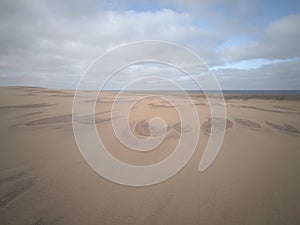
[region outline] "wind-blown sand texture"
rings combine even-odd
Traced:
[[[199,142],[193,156],[187,165],[174,176],[165,182],[145,187],[129,187],[113,183],[95,173],[86,163],[77,147],[72,128],[72,107],[74,91],[24,87],[0,87],[0,94],[0,225],[13,225],[70,224],[74,225],[105,224],[123,225],[146,224],[184,224],[225,225],[256,224],[293,225],[300,224],[300,96],[234,95],[225,95],[227,110],[226,118],[211,119],[209,106],[203,94],[191,92],[191,97],[199,114],[200,128]],[[134,165],[147,165],[159,162],[169,156],[179,141],[180,135],[187,135],[194,130],[188,124],[182,127],[175,107],[181,107],[185,97],[169,93],[175,101],[173,105],[156,96],[148,96],[144,93],[125,93],[118,101],[121,107],[133,103],[140,97],[147,97],[135,103],[129,116],[130,129],[138,137],[146,138],[152,134],[160,134],[161,128],[148,124],[153,117],[163,117],[167,127],[166,139],[154,150],[145,152],[133,151],[120,143],[114,134],[111,122],[121,118],[112,116],[115,92],[103,92],[97,102],[95,120],[99,136],[112,155],[122,161]],[[219,129],[215,132],[225,132],[224,141],[219,154],[211,166],[203,173],[198,173],[198,166],[211,133],[211,122],[218,124],[226,123],[226,130]],[[90,127],[94,119],[93,115],[83,115],[76,121]],[[82,92],[82,101],[89,101],[89,92]]]

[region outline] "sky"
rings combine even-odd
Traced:
[[[0,0],[0,86],[34,86],[54,88],[75,89],[83,74],[96,59],[120,45],[132,42],[146,40],[160,40],[175,43],[191,50],[198,54],[206,63],[209,68],[215,75],[222,89],[227,90],[237,89],[242,90],[269,89],[300,90],[300,1],[294,0],[281,1],[273,0],[252,1],[228,0],[191,0],[117,1],[89,0],[85,1],[57,0],[50,1]],[[121,89],[126,82],[133,81],[140,78],[146,74],[157,76],[162,75],[179,83],[186,89],[193,89],[198,88],[182,72],[165,65],[144,63],[130,66],[121,71],[106,85],[107,89]],[[145,81],[145,86],[158,87],[162,82],[153,80],[148,85]],[[159,54],[159,49],[152,50]]]

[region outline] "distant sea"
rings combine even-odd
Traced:
[[[298,90],[222,90],[223,94],[245,94],[264,95],[300,95],[300,89]],[[158,93],[177,93],[180,91],[176,90],[128,90],[124,91],[123,89],[123,92],[142,93],[149,93],[153,92]],[[185,90],[186,92],[193,93],[205,93],[203,92],[210,93],[218,93],[221,91],[217,90],[208,90],[204,91],[198,90]],[[14,87],[19,88],[17,87],[24,88],[39,88],[48,89],[47,87],[43,87],[23,86],[19,86],[13,85],[9,87]],[[114,92],[120,92],[121,90],[104,89],[103,91]],[[75,91],[77,89],[71,89],[55,88],[53,89],[62,90],[73,90]],[[97,90],[86,90],[86,89],[82,91],[99,91]],[[48,87],[51,89],[53,88]]]
[[[225,94],[240,94],[260,95],[300,95],[300,90],[222,90],[222,93]],[[146,93],[156,92],[157,93],[179,93],[179,91],[169,90],[156,90],[158,91],[150,90],[127,90],[126,92]],[[186,90],[186,92],[191,93],[220,93],[220,91],[210,90],[205,91],[193,90]],[[110,90],[108,91],[119,92],[118,90],[117,90]]]
[[[300,95],[300,90],[223,90],[221,91],[225,94],[253,94],[270,95]],[[208,92],[210,92],[209,90]],[[213,90],[212,92],[214,92]]]

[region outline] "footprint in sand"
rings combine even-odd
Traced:
[[[265,119],[265,123],[271,127],[277,129],[277,130],[292,134],[299,134],[300,132],[298,129],[288,124],[284,124],[282,125],[273,123],[266,120]]]
[[[233,122],[230,120],[226,118],[217,117],[215,118],[211,118],[204,122],[202,126],[203,129],[202,130],[207,134],[217,134],[221,133],[230,128],[233,127]],[[212,131],[212,126],[214,123],[214,131]],[[224,125],[225,123],[225,130],[223,129]]]
[[[250,120],[238,118],[237,118],[233,120],[236,120],[234,121],[242,125],[252,128],[260,129],[261,127],[261,125],[260,124]]]

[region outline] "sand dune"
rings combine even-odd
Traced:
[[[186,166],[174,176],[162,183],[144,187],[133,187],[116,184],[95,173],[86,163],[77,147],[72,128],[72,107],[74,92],[66,90],[52,90],[43,88],[3,87],[0,90],[0,138],[1,142],[0,159],[0,224],[10,225],[65,224],[81,225],[98,224],[203,224],[207,225],[214,224],[236,225],[245,224],[286,224],[293,225],[300,224],[299,210],[300,204],[300,98],[295,96],[226,95],[227,116],[211,119],[209,106],[203,94],[190,93],[199,115],[200,126],[199,141],[193,156]],[[112,112],[119,110],[111,108],[117,93],[103,91],[97,101],[95,120],[99,136],[110,153],[119,160],[134,165],[148,165],[159,162],[171,155],[182,134],[187,136],[194,132],[192,124],[182,125],[175,107],[181,107],[185,97],[178,94],[165,93],[176,102],[173,105],[156,96],[149,96],[145,93],[125,93],[118,100],[119,109],[135,102],[128,118],[132,133],[138,137],[145,139],[151,135],[160,135],[163,129],[150,122],[153,117],[161,117],[166,123],[166,139],[152,151],[143,152],[133,151],[122,144],[115,135],[111,121],[118,123],[121,117],[113,117]],[[225,131],[224,141],[219,154],[211,166],[203,173],[198,172],[199,162],[210,137]],[[90,127],[94,120],[94,115],[80,115],[75,122]],[[90,92],[79,93],[83,102],[89,103]],[[217,128],[212,135],[211,130],[213,122]],[[222,130],[222,125],[226,124],[226,129]]]

